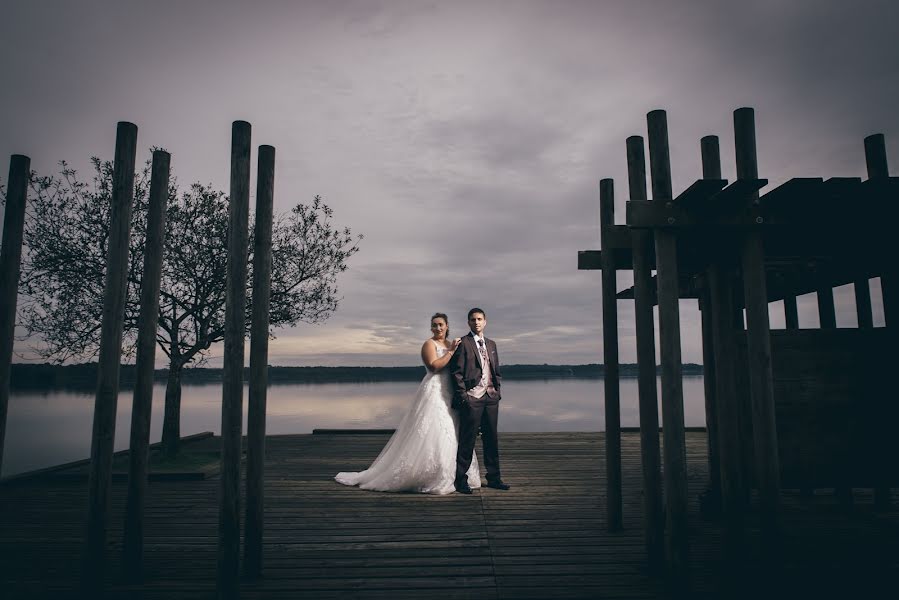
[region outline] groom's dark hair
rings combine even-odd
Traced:
[[[470,319],[473,314],[479,313],[483,315],[485,319],[486,318],[486,314],[484,310],[480,308],[476,307],[474,308],[473,308],[468,312],[467,319]]]

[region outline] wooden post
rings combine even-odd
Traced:
[[[821,329],[835,329],[836,325],[835,308],[833,290],[829,285],[818,288],[816,292],[820,326]]]
[[[717,414],[716,381],[714,342],[711,308],[712,301],[710,292],[708,272],[702,279],[700,302],[703,355],[703,374],[705,401],[707,440],[707,449],[709,473],[708,508],[715,512],[720,507],[721,491],[719,456],[717,433]],[[709,135],[700,140],[703,179],[721,179],[720,153],[718,136]]]
[[[221,483],[220,494],[217,593],[219,598],[239,598],[240,520],[240,470],[242,435],[242,413],[247,267],[251,125],[243,121],[235,121],[232,126],[231,168],[225,328],[223,372]]]
[[[622,507],[621,451],[620,396],[619,390],[618,325],[616,292],[617,284],[616,272],[611,248],[607,246],[607,230],[614,226],[614,187],[612,179],[601,179],[600,184],[600,227],[601,231],[603,335],[605,411],[607,486],[607,525],[609,531],[618,531],[623,528]]]
[[[833,290],[829,285],[823,285],[816,290],[817,303],[819,318],[819,325],[821,329],[836,329],[836,320]],[[852,504],[852,489],[847,485],[842,483],[833,489],[834,493],[838,498],[841,504],[845,507],[850,507]]]
[[[785,317],[785,329],[799,329],[797,299],[795,295],[788,295],[783,298]]]
[[[716,372],[717,428],[722,505],[725,535],[724,541],[725,555],[730,564],[738,565],[744,543],[744,529],[745,489],[741,439],[742,435],[739,401],[736,386],[736,352],[735,329],[733,318],[733,266],[727,257],[720,257],[708,270],[708,277],[714,357]]]
[[[638,368],[638,384],[644,519],[645,527],[645,542],[650,570],[659,571],[664,566],[664,523],[658,407],[652,280],[652,267],[651,256],[653,241],[651,231],[643,229],[632,229],[632,239],[636,337]],[[644,143],[642,136],[630,136],[626,141],[629,188],[630,200],[647,200]]]
[[[22,155],[11,155],[3,230],[2,247],[0,247],[0,471],[2,471],[3,453],[8,407],[11,366],[14,341],[18,287],[20,273],[25,211],[30,174],[30,158]]]
[[[134,171],[136,152],[137,128],[133,123],[119,122],[117,127],[107,259],[93,427],[88,489],[88,509],[82,580],[84,591],[93,593],[102,588],[105,576],[105,554],[115,433],[117,403],[129,254],[130,229],[134,186]]]
[[[872,302],[870,293],[869,280],[866,278],[861,278],[854,281],[854,286],[858,327],[864,329],[869,329],[873,328],[873,319]]]
[[[885,139],[883,134],[875,134],[865,137],[864,142],[868,179],[884,179],[889,177],[889,171],[885,145]],[[895,270],[881,275],[881,289],[886,325],[891,331],[894,341],[896,336],[895,332],[899,323],[899,283],[897,279]],[[888,483],[882,482],[875,489],[875,508],[879,511],[885,511],[890,509],[890,489]],[[881,467],[882,476],[887,477],[886,467]],[[862,326],[862,318],[859,312],[859,325]],[[868,300],[868,310],[870,310],[870,294]],[[883,444],[890,444],[884,437]],[[890,435],[890,431],[885,431],[884,435]],[[857,294],[860,286],[856,285]]]
[[[746,233],[743,241],[742,260],[748,367],[752,413],[752,422],[755,471],[759,492],[762,529],[771,550],[779,539],[780,468],[776,424],[767,293],[767,283],[764,262],[764,250],[760,231],[753,230]],[[734,113],[734,125],[737,179],[758,179],[754,111],[750,108],[739,108]],[[758,192],[753,192],[753,200],[758,203]]]
[[[735,337],[738,328],[735,313],[733,276],[736,270],[733,248],[727,239],[718,239],[717,258],[706,271],[707,295],[707,306],[704,310],[703,319],[707,319],[714,367],[714,396],[716,403],[713,422],[718,456],[718,480],[725,527],[725,551],[728,559],[734,564],[738,561],[743,546],[745,487],[743,475],[742,421],[735,381],[736,352]],[[706,136],[701,142],[703,178],[721,178],[720,151],[717,136]]]
[[[687,510],[688,504],[682,375],[679,317],[679,287],[676,237],[674,231],[658,228],[654,232],[655,240],[660,343],[663,433],[664,479],[668,533],[668,557],[674,588],[688,588],[689,547]],[[654,202],[671,202],[673,197],[671,179],[666,112],[662,110],[653,110],[647,116],[652,189]]]
[[[143,518],[147,485],[153,384],[161,275],[163,260],[166,215],[170,170],[170,154],[157,149],[153,154],[147,218],[147,229],[144,253],[139,314],[136,365],[136,378],[133,396],[129,459],[129,473],[123,545],[123,561],[126,577],[132,581],[140,580],[142,573],[143,545]]]
[[[247,470],[245,553],[244,573],[253,580],[262,576],[262,547],[264,523],[264,483],[265,427],[268,374],[267,370],[272,251],[273,189],[274,180],[275,150],[272,146],[264,145],[259,147],[258,160],[253,269],[253,280],[249,386]]]

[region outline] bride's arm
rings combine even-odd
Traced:
[[[442,357],[437,357],[437,350],[435,344],[430,340],[426,340],[423,345],[421,351],[422,360],[425,365],[430,371],[435,372],[439,371],[447,365],[454,351],[458,345],[458,342],[454,340],[449,349]]]

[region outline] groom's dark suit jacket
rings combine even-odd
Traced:
[[[468,391],[478,386],[483,374],[478,349],[472,333],[461,338],[461,343],[452,357],[449,365],[453,388],[453,399],[452,404],[455,409],[468,401]],[[485,338],[485,344],[490,362],[492,374],[492,383],[497,393],[495,400],[499,400],[501,396],[500,391],[502,374],[495,343],[489,339]]]

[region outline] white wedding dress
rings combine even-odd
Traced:
[[[435,372],[428,371],[417,390],[409,410],[397,427],[395,432],[381,452],[368,469],[360,472],[341,472],[334,477],[339,483],[369,490],[396,492],[414,492],[432,494],[448,494],[454,491],[459,426],[456,411],[451,408],[452,392],[448,368]],[[481,484],[477,459],[475,455],[467,474],[470,488],[479,488]],[[448,350],[435,343],[438,357],[443,356]]]

